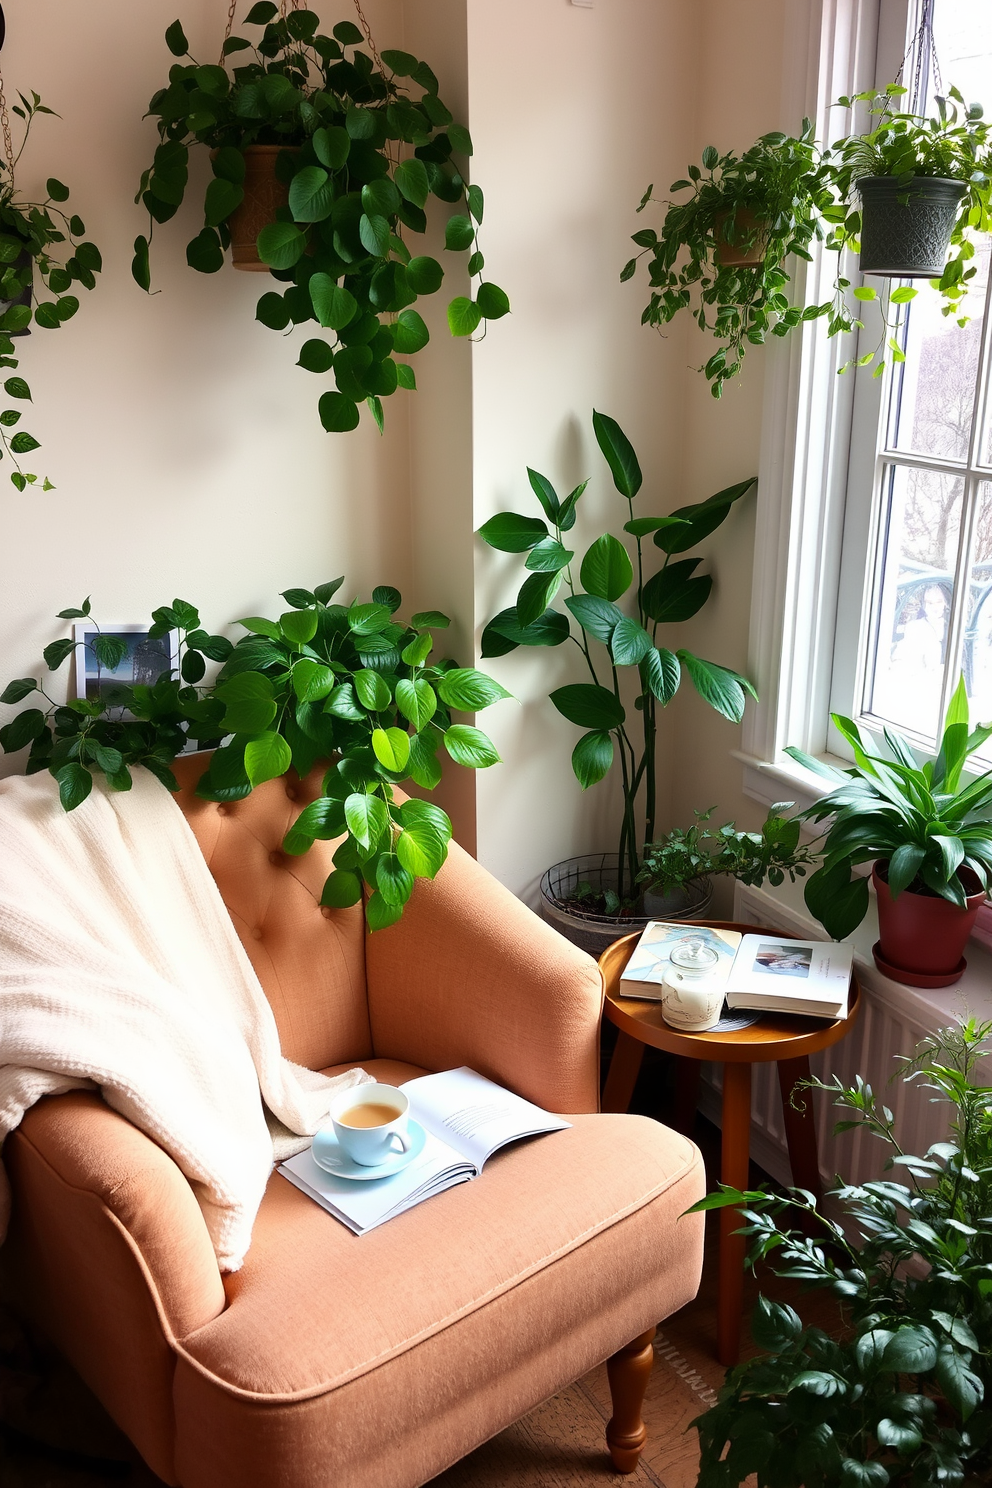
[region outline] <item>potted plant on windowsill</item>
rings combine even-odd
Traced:
[[[645,227],[632,236],[642,252],[624,266],[621,281],[632,278],[639,258],[647,254],[651,293],[641,322],[658,328],[669,323],[684,309],[690,309],[699,327],[723,343],[702,367],[715,397],[721,396],[725,383],[740,371],[748,345],[764,342],[769,333],[781,337],[801,322],[829,313],[834,302],[804,309],[790,305],[787,294],[790,277],[785,261],[791,254],[808,260],[810,244],[836,200],[809,119],[797,138],[778,132],[766,134],[741,155],[706,147],[701,166],[689,165],[687,178],[672,183],[670,193],[692,192],[687,201],[662,201],[667,210],[660,232]],[[836,328],[850,328],[842,306],[835,307]],[[648,186],[637,211],[656,199]]]
[[[842,203],[824,214],[835,223],[837,244],[859,247],[862,273],[893,277],[933,279],[945,302],[945,314],[954,313],[975,274],[974,247],[968,232],[989,232],[992,149],[989,126],[978,103],[967,105],[958,89],[951,87],[947,97],[937,96],[934,118],[896,110],[896,105],[907,89],[893,83],[882,93],[867,92],[840,103],[866,102],[877,123],[864,135],[847,137],[833,146],[829,156],[829,172]],[[858,196],[860,212],[843,205]]]
[[[510,694],[489,676],[446,659],[432,660],[433,630],[448,627],[448,618],[436,610],[413,615],[408,623],[394,619],[402,597],[389,585],[374,589],[371,602],[333,603],[343,578],[309,589],[289,589],[283,594],[290,608],[276,620],[251,616],[237,622],[247,632],[236,645],[203,629],[196,608],[179,599],[154,611],[150,636],[179,632],[180,676],[165,671],[154,685],[114,685],[97,698],[55,702],[35,677],[15,679],[0,696],[9,705],[39,693],[46,706],[27,708],[0,730],[0,748],[11,753],[30,745],[26,773],[47,770],[56,778],[64,809],[73,810],[88,797],[95,775],[103,775],[112,790],[129,790],[131,766],[146,766],[173,791],[179,788],[169,766],[191,741],[213,752],[197,792],[208,800],[241,800],[257,786],[292,770],[304,777],[320,762],[328,762],[321,796],[303,810],[284,840],[284,851],[301,855],[317,840],[341,839],[320,903],[337,909],[365,900],[366,920],[373,931],[397,922],[418,878],[434,877],[446,859],[452,826],[443,809],[420,799],[397,803],[393,788],[408,779],[429,792],[441,781],[440,750],[466,768],[486,768],[500,758],[482,730],[451,720],[451,710],[477,711]],[[119,664],[126,648],[119,636],[98,634],[89,644],[109,671]],[[43,654],[49,672],[60,668],[79,644],[67,637],[50,643]],[[215,682],[201,687],[208,659],[223,663]],[[87,618],[90,604],[60,612],[64,619]]]
[[[894,731],[883,730],[888,757],[847,718],[832,714],[833,723],[854,750],[855,765],[843,773],[793,747],[786,750],[794,759],[829,779],[837,787],[801,815],[817,822],[831,819],[821,849],[823,864],[807,881],[804,898],[809,909],[835,939],[849,935],[865,917],[869,902],[868,881],[854,872],[857,865],[872,861],[879,916],[879,940],[873,949],[876,963],[885,974],[911,985],[938,987],[958,982],[966,966],[963,952],[979,909],[986,898],[992,872],[992,770],[964,781],[965,762],[992,737],[992,726],[969,727],[967,694],[962,676],[950,703],[936,760],[920,763],[906,741]]]
[[[212,174],[204,196],[204,226],[187,247],[187,263],[201,273],[217,272],[224,262],[236,213],[251,215],[249,224],[234,225],[241,268],[253,255],[286,289],[261,295],[256,319],[276,331],[313,321],[330,334],[305,341],[297,365],[318,375],[333,373],[335,386],[322,394],[317,407],[325,430],[341,432],[358,426],[360,406],[366,402],[381,431],[384,398],[417,385],[414,370],[405,360],[426,345],[430,334],[414,303],[440,289],[445,271],[437,258],[411,252],[403,237],[425,232],[430,198],[455,208],[445,224],[445,249],[468,254],[468,274],[479,281],[475,297],[455,296],[448,305],[448,325],[454,336],[471,336],[482,323],[507,314],[510,301],[497,285],[483,281],[484,260],[476,236],[485,211],[482,190],[467,183],[454,156],[472,155],[472,139],[439,98],[437,79],[427,64],[402,51],[367,54],[359,27],[341,20],[326,37],[314,12],[299,8],[280,18],[273,0],[258,0],[245,23],[264,28],[256,43],[232,35],[223,43],[226,66],[197,64],[178,20],[165,33],[174,58],[167,87],[156,92],[149,106],[162,140],[138,190],[153,225],[173,217],[185,197],[190,149],[200,145],[211,154]],[[132,273],[141,287],[150,289],[149,235],[136,238]]]
[[[706,826],[713,811],[695,812],[696,821],[686,829],[676,828],[645,844],[637,882],[642,885],[642,906],[645,914],[655,919],[694,918],[705,914],[712,896],[711,879],[717,875],[728,875],[749,886],[758,887],[767,879],[775,886],[781,885],[787,873],[791,882],[804,875],[817,858],[811,846],[800,842],[800,821],[783,815],[794,803],[785,801],[772,806],[759,832],[739,831],[732,821],[710,832]]]
[[[951,1116],[949,1136],[919,1157],[905,1154],[894,1131],[893,1116],[860,1078],[854,1086],[812,1084],[833,1094],[845,1117],[836,1130],[858,1129],[885,1142],[897,1171],[883,1181],[839,1185],[831,1196],[844,1209],[842,1224],[820,1212],[811,1194],[794,1188],[784,1195],[723,1189],[695,1208],[742,1207],[752,1264],[764,1260],[774,1273],[831,1295],[838,1304],[838,1326],[830,1332],[805,1325],[795,1308],[760,1298],[750,1328],[759,1353],[730,1371],[715,1405],[694,1421],[702,1447],[698,1488],[734,1488],[748,1480],[763,1488],[875,1488],[988,1483],[992,1464],[992,1315],[988,1299],[992,1254],[992,1089],[979,1078],[990,1051],[991,1025],[969,1021],[925,1039],[903,1073],[903,1083],[946,1103]],[[790,1217],[805,1223],[805,1233],[789,1226]]]
[[[715,530],[756,482],[751,478],[665,516],[635,517],[633,504],[643,480],[634,449],[614,419],[594,412],[592,427],[617,489],[628,505],[629,519],[622,528],[635,544],[635,563],[621,540],[607,531],[593,541],[573,574],[574,551],[566,547],[586,481],[562,499],[546,476],[529,469],[528,476],[543,517],[504,512],[485,522],[479,534],[491,548],[524,555],[527,575],[514,604],[487,623],[482,638],[482,657],[500,657],[521,646],[556,646],[570,640],[581,653],[590,681],[557,687],[549,696],[557,711],[584,731],[572,754],[572,769],[583,790],[602,780],[616,763],[622,776],[623,803],[616,852],[554,865],[542,880],[543,912],[571,940],[598,953],[620,934],[646,922],[639,910],[640,843],[654,837],[657,807],[657,710],[670,702],[686,673],[702,698],[723,717],[739,723],[752,684],[731,669],[664,645],[658,628],[690,619],[707,602],[714,580],[696,572],[702,557],[678,558]],[[664,558],[661,568],[651,574],[644,542],[649,536]],[[627,614],[619,604],[629,593],[634,614]],[[565,611],[552,607],[563,585]]]

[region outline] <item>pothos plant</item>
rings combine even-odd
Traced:
[[[793,1307],[759,1297],[750,1328],[759,1353],[730,1371],[715,1405],[695,1421],[701,1445],[699,1488],[733,1488],[747,1480],[762,1488],[875,1488],[988,1483],[992,1462],[992,1090],[981,1077],[989,1057],[992,1025],[969,1020],[926,1038],[904,1069],[903,1080],[950,1112],[948,1139],[933,1143],[923,1156],[907,1154],[899,1142],[892,1114],[860,1077],[848,1088],[838,1078],[812,1087],[829,1091],[845,1117],[836,1130],[860,1129],[886,1145],[888,1177],[858,1184],[840,1182],[831,1196],[844,1212],[842,1222],[823,1213],[810,1193],[795,1188],[783,1194],[737,1191],[725,1186],[694,1208],[742,1207],[752,1266],[765,1261],[774,1274],[832,1295],[843,1311],[834,1334],[806,1325]]]
[[[605,778],[618,757],[622,776],[623,806],[618,841],[618,901],[632,894],[640,865],[639,844],[654,837],[657,805],[657,710],[672,701],[686,672],[702,698],[724,717],[739,723],[752,683],[735,672],[684,649],[673,651],[663,644],[658,628],[690,619],[707,602],[713,583],[711,576],[695,574],[702,556],[673,560],[722,525],[735,503],[755,486],[753,477],[664,516],[634,517],[633,502],[643,481],[634,448],[614,419],[594,411],[594,434],[630,515],[623,529],[634,541],[637,574],[624,542],[608,532],[593,540],[579,564],[578,587],[571,567],[576,553],[564,545],[588,481],[561,499],[548,477],[528,468],[529,481],[544,517],[502,512],[485,523],[478,533],[493,549],[526,555],[527,576],[513,605],[488,622],[482,638],[482,657],[500,657],[521,646],[557,646],[570,639],[580,651],[591,681],[556,688],[549,697],[562,716],[585,730],[572,753],[572,769],[583,790]],[[648,575],[644,542],[648,536],[664,556],[661,568]],[[566,613],[551,607],[564,583]],[[635,614],[628,614],[616,603],[631,594]],[[625,670],[633,679],[633,699],[620,680]]]
[[[381,431],[383,397],[417,386],[414,368],[404,360],[426,346],[430,334],[414,303],[440,289],[445,271],[437,258],[411,252],[404,235],[425,233],[429,199],[454,207],[445,224],[445,249],[469,254],[468,272],[479,281],[474,298],[458,294],[448,305],[448,325],[454,336],[467,336],[510,311],[507,295],[483,277],[484,259],[477,240],[485,199],[454,158],[472,155],[472,139],[439,97],[439,82],[427,64],[401,50],[384,51],[381,65],[361,47],[363,32],[344,20],[324,36],[315,12],[300,8],[281,18],[272,0],[258,0],[244,22],[263,29],[257,42],[230,35],[223,47],[228,66],[197,64],[178,20],[169,27],[165,40],[177,61],[149,106],[162,138],[138,191],[153,224],[171,219],[185,198],[190,147],[202,146],[212,152],[212,176],[204,195],[204,226],[187,247],[187,262],[207,274],[221,269],[230,238],[227,220],[244,199],[245,149],[255,144],[283,145],[276,172],[288,188],[288,204],[258,236],[258,253],[285,290],[265,292],[257,304],[257,320],[276,331],[313,321],[330,334],[305,341],[297,364],[316,375],[333,374],[335,386],[321,395],[317,410],[327,431],[347,431],[358,425],[360,404],[367,403]],[[149,237],[136,238],[133,276],[146,291],[150,286]]]
[[[85,238],[85,225],[79,215],[66,215],[61,206],[69,197],[69,189],[55,177],[47,179],[45,199],[37,203],[16,195],[12,171],[20,159],[36,115],[53,113],[33,91],[30,99],[21,93],[12,111],[25,122],[21,144],[12,162],[0,163],[0,366],[13,372],[20,365],[12,337],[25,334],[32,323],[49,330],[58,329],[78,312],[79,300],[70,290],[77,286],[91,291],[103,263],[97,246]],[[37,475],[21,468],[20,459],[40,447],[39,441],[24,428],[12,432],[23,417],[20,409],[13,405],[0,412],[0,458],[7,455],[14,467],[9,479],[20,492],[39,481]],[[31,389],[23,377],[11,374],[3,382],[4,391],[14,404],[31,400]],[[41,487],[45,492],[54,488],[46,477]],[[39,280],[50,297],[38,293]]]
[[[451,710],[477,711],[511,694],[484,673],[433,657],[433,632],[450,624],[440,611],[419,612],[407,623],[394,618],[402,596],[388,585],[375,589],[370,602],[332,603],[343,578],[309,589],[285,590],[289,609],[276,620],[250,616],[238,622],[247,633],[236,643],[202,629],[197,608],[180,599],[153,612],[152,638],[178,632],[179,676],[166,669],[154,684],[109,684],[98,697],[56,702],[34,676],[16,679],[0,694],[0,702],[15,704],[37,692],[45,705],[27,708],[0,730],[0,744],[7,753],[29,746],[27,773],[48,769],[58,782],[62,805],[71,811],[89,796],[94,775],[104,775],[111,790],[129,790],[132,766],[145,765],[173,791],[179,787],[169,766],[190,741],[214,750],[197,794],[215,801],[240,800],[261,784],[294,769],[302,776],[326,761],[322,795],[303,810],[283,842],[287,853],[302,854],[318,839],[342,838],[320,902],[333,908],[352,905],[364,897],[369,928],[380,929],[398,920],[418,877],[434,877],[446,859],[452,825],[439,806],[420,800],[396,801],[394,787],[408,780],[430,791],[441,781],[440,752],[469,769],[497,764],[498,752],[481,729],[451,719]],[[123,658],[125,642],[112,634],[98,634],[85,643],[111,672]],[[64,637],[44,648],[45,664],[51,672],[62,666],[80,643]],[[60,613],[60,619],[90,618],[89,600]],[[215,681],[203,684],[208,659],[222,663]]]

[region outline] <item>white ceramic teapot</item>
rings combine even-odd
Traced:
[[[664,1021],[677,1030],[685,1032],[702,1032],[713,1028],[719,1021],[723,1007],[726,978],[719,954],[699,936],[688,935],[672,946],[662,985],[662,1014]]]

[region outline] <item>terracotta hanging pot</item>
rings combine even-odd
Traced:
[[[862,205],[860,268],[863,273],[900,278],[936,278],[942,275],[959,205],[968,188],[964,182],[940,177],[916,177],[900,185],[894,177],[865,177],[855,183]]]
[[[244,199],[227,220],[227,225],[231,235],[231,249],[234,268],[245,271],[269,272],[269,265],[258,258],[257,239],[262,229],[276,220],[277,209],[288,205],[288,186],[276,176],[276,162],[282,151],[297,153],[296,147],[266,144],[248,145],[243,152],[245,160]]]
[[[872,877],[877,896],[880,939],[873,948],[874,959],[880,970],[895,980],[914,986],[933,987],[947,986],[959,981],[967,965],[963,952],[986,895],[973,871],[963,866],[957,872],[967,895],[967,909],[962,909],[936,894],[905,890],[893,901],[887,881],[887,861],[875,862]]]
[[[769,232],[767,221],[748,208],[740,207],[734,210],[721,213],[714,219],[715,234],[717,241],[716,260],[719,265],[726,267],[758,267],[763,263],[767,249]],[[732,236],[733,241],[728,241],[728,235]]]

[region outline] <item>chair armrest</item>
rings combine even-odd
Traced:
[[[19,1128],[8,1139],[3,1154],[12,1185],[14,1230],[31,1233],[33,1258],[43,1270],[81,1271],[76,1280],[91,1297],[109,1289],[119,1309],[123,1292],[147,1290],[167,1333],[179,1339],[219,1315],[226,1303],[224,1287],[203,1216],[188,1182],[169,1154],[93,1093],[74,1092],[41,1100],[26,1113]],[[122,1272],[121,1241],[133,1259]]]
[[[603,980],[595,961],[548,926],[453,842],[446,863],[434,881],[419,880],[398,924],[367,935],[366,957],[369,1011],[375,1056],[399,1059],[434,1070],[468,1065],[540,1105],[565,1114],[599,1110],[599,1039]]]

